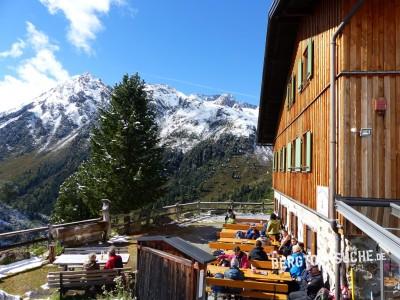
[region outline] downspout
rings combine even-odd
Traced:
[[[355,13],[357,12],[364,2],[364,0],[359,0],[352,8],[339,25],[331,38],[330,61],[330,140],[329,163],[330,170],[329,173],[329,217],[331,220],[331,227],[335,235],[335,253],[340,253],[341,249],[341,242],[336,219],[335,197],[336,193],[336,162],[337,158],[336,153],[337,144],[336,137],[337,133],[336,126],[336,45],[337,47],[336,40]],[[340,300],[341,286],[340,267],[340,263],[335,263],[335,299]]]

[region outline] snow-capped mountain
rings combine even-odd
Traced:
[[[108,104],[111,94],[111,89],[100,80],[87,73],[82,75],[73,77],[44,93],[25,106],[5,113],[0,113],[0,161],[5,158],[35,151],[40,152],[46,152],[62,148],[81,134],[88,134],[90,126],[97,120],[98,108]],[[189,150],[201,141],[210,138],[218,139],[222,134],[228,133],[238,136],[249,136],[255,134],[258,112],[258,108],[254,106],[237,102],[232,95],[226,94],[209,96],[201,95],[186,95],[166,85],[156,84],[150,84],[146,86],[147,93],[152,99],[157,111],[157,120],[160,126],[162,143],[172,148],[178,148],[185,152]]]
[[[61,147],[74,139],[80,133],[88,132],[89,127],[97,117],[98,108],[105,105],[109,100],[111,94],[110,89],[99,80],[88,74],[72,77],[71,79],[49,90],[33,100],[33,102],[21,108],[5,113],[0,114],[0,160],[11,155],[18,155],[35,151],[42,152],[61,148]]]
[[[166,145],[173,148],[178,148],[185,152],[201,141],[210,138],[218,139],[221,135],[229,133],[238,136],[249,136],[255,134],[258,112],[258,108],[247,104],[242,104],[237,102],[232,95],[226,94],[210,96],[198,95],[186,95],[166,85],[147,85],[146,90],[149,96],[153,99],[157,110],[162,142]]]

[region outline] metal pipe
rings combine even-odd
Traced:
[[[352,8],[339,25],[331,38],[330,61],[330,140],[329,163],[329,218],[332,220],[336,220],[335,198],[336,192],[336,149],[337,145],[336,137],[337,133],[336,126],[336,45],[337,47],[336,40],[338,36],[343,30],[353,16],[358,10],[364,2],[364,0],[359,0]],[[340,263],[335,263],[335,299],[340,300],[340,293],[341,289],[340,284]],[[335,251],[340,252],[340,236],[337,227],[337,222],[331,222],[331,227],[335,235]]]

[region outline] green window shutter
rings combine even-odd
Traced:
[[[286,92],[287,108],[288,109],[290,109],[291,105],[291,101],[290,96],[291,96],[290,92],[291,94],[290,87],[290,83],[288,83]]]
[[[303,63],[301,59],[298,61],[298,65],[297,80],[297,87],[298,91],[301,91],[302,90],[303,80],[302,75],[303,67]]]
[[[299,136],[295,141],[295,171],[301,171],[301,139]]]
[[[306,161],[305,170],[306,172],[310,172],[311,170],[311,166],[312,142],[312,136],[310,131],[309,131],[307,132],[306,133]]]
[[[282,149],[282,172],[285,172],[286,170],[286,149],[284,146]]]
[[[277,151],[277,172],[281,171],[280,170],[280,151]]]
[[[313,65],[314,61],[313,48],[313,41],[311,38],[308,42],[307,51],[307,80],[311,79],[313,75]]]
[[[296,79],[295,81],[295,77],[296,76],[292,75],[291,86],[291,104],[292,106],[295,102],[295,96],[296,92],[295,83]]]
[[[276,154],[274,151],[273,154],[272,167],[272,171],[275,171],[275,164],[276,166],[275,158]]]
[[[293,144],[289,143],[287,145],[287,153],[286,166],[287,172],[290,172],[291,170],[291,155],[292,145]]]

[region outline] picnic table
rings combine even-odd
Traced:
[[[260,271],[265,274],[254,273],[251,269],[240,269],[244,274],[246,280],[266,281],[283,282],[292,282],[293,280],[291,277],[289,272],[284,272],[280,274],[275,274],[274,275],[272,271]],[[218,266],[214,265],[208,265],[207,267],[207,271],[214,275],[217,273],[221,273],[224,274],[224,273],[229,267]]]
[[[64,267],[65,270],[68,270],[68,268],[83,267],[83,266],[88,260],[88,255],[86,254],[60,254],[62,255],[56,257],[56,259],[53,263],[53,264],[58,265]],[[105,265],[108,259],[108,254],[104,254],[102,255],[96,255],[97,261],[100,265]],[[121,253],[120,255],[122,259],[123,264],[126,264],[129,260],[130,255],[127,253]]]

